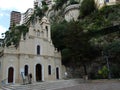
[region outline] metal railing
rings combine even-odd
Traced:
[[[4,79],[0,82],[0,86],[5,86],[8,78]]]

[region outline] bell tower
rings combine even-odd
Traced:
[[[43,17],[41,20],[40,24],[41,24],[42,31],[44,32],[44,38],[49,41],[51,41],[51,34],[50,27],[50,23],[46,17]]]

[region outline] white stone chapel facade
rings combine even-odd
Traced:
[[[25,38],[24,39],[22,35],[21,38],[18,49],[13,46],[15,45],[12,45],[8,47],[4,47],[3,51],[1,52],[3,53],[0,57],[0,81],[5,80],[5,83],[22,83],[23,79],[21,78],[25,78],[30,72],[32,75],[32,82],[46,81],[53,80],[57,80],[62,78],[62,72],[61,67],[62,69],[61,60],[61,53],[56,50],[55,49],[52,43],[51,36],[50,24],[47,18],[45,17],[44,17],[40,20],[37,18],[34,23],[32,23],[30,24],[28,33],[27,33]]]

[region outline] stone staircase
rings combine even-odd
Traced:
[[[84,82],[84,80],[82,79],[73,79],[69,80],[61,80],[53,81],[43,82],[35,83],[31,84],[23,85],[18,84],[12,85],[3,86],[2,89],[3,90],[52,90],[62,88],[74,86]]]

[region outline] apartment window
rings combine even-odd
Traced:
[[[106,2],[109,2],[109,0],[106,0]]]
[[[37,55],[40,55],[40,47],[41,46],[37,45]]]
[[[51,65],[49,65],[48,68],[48,75],[51,75]]]

